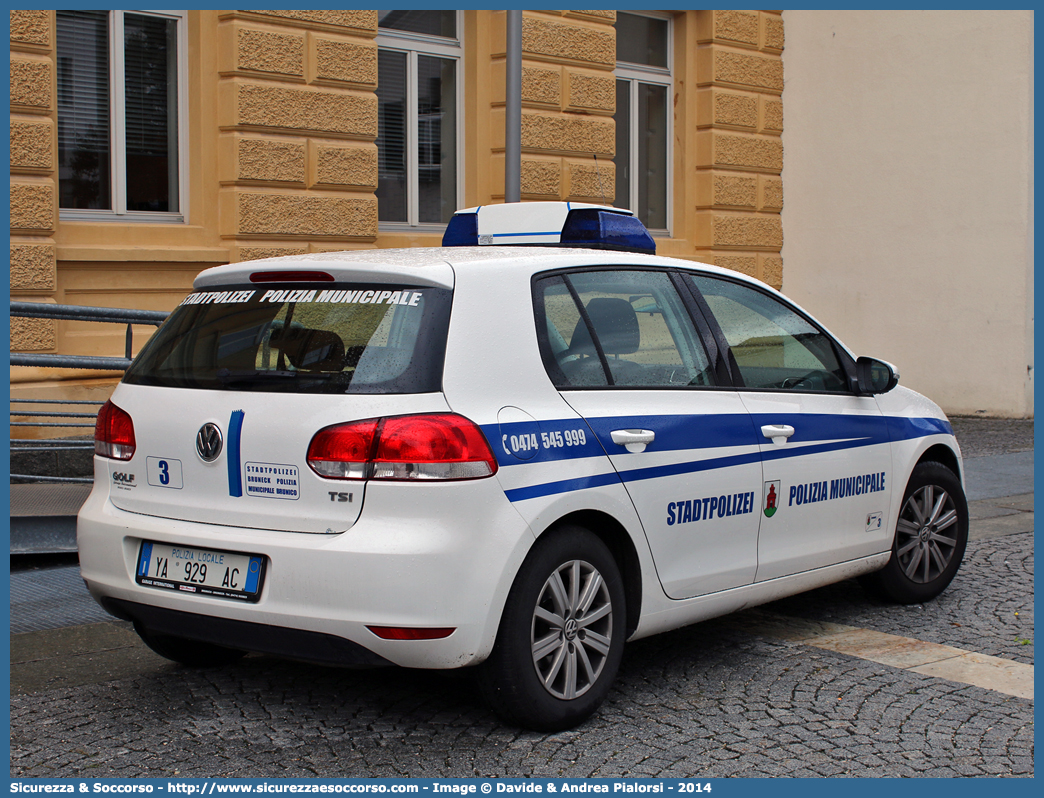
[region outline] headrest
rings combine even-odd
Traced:
[[[631,354],[638,350],[640,343],[640,331],[636,313],[629,301],[619,298],[593,298],[586,307],[587,312],[605,354]],[[571,338],[570,353],[593,355],[595,350],[586,325],[581,317],[578,321]]]
[[[279,330],[271,336],[271,345],[282,350],[293,367],[299,370],[322,371],[339,371],[343,368],[345,355],[344,345],[340,337],[332,331],[293,327],[288,331]]]

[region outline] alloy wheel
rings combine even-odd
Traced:
[[[537,600],[532,622],[531,647],[533,663],[543,687],[555,698],[570,700],[583,695],[597,682],[609,654],[613,631],[613,607],[608,587],[596,568],[583,560],[573,560],[560,565],[544,583]]]
[[[949,565],[957,546],[957,532],[958,514],[952,497],[941,487],[929,484],[919,489],[907,498],[900,515],[897,528],[896,553],[900,567],[911,581],[922,584],[926,584],[937,578]]]

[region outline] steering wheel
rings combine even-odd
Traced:
[[[818,371],[811,371],[799,377],[788,377],[781,382],[780,387],[784,389],[803,387],[810,388],[815,387],[811,380],[820,374]],[[808,385],[803,384],[808,383]]]

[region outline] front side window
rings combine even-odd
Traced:
[[[558,388],[611,386],[654,388],[713,385],[714,379],[708,360],[691,319],[669,275],[661,272],[613,270],[609,271],[585,271],[542,279],[537,284],[538,327],[546,368]]]
[[[179,52],[185,16],[177,12],[58,11],[56,16],[57,48],[59,204],[65,218],[146,218],[152,221],[178,221],[183,218],[181,175],[183,167],[180,151],[183,144],[179,126],[181,82]]]
[[[459,170],[458,106],[461,53],[457,11],[380,11],[379,15],[378,56],[378,214],[380,222],[413,225],[446,224],[458,207]]]
[[[777,391],[813,391],[848,392],[848,379],[832,340],[808,320],[777,299],[751,287],[728,280],[695,274],[692,279],[703,296],[720,327],[734,357],[745,387],[751,389]]]
[[[671,102],[673,80],[671,69],[671,22],[669,18],[618,12],[616,24],[617,54],[616,81],[616,153],[615,157],[616,185],[615,206],[631,209],[651,231],[669,233]]]
[[[145,346],[125,375],[125,383],[213,390],[307,393],[426,393],[440,390],[451,292],[430,287],[365,284],[326,284],[322,289],[283,284],[266,288],[237,286],[210,288],[190,294]]]

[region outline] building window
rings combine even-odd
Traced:
[[[649,230],[669,235],[671,184],[671,107],[672,85],[671,21],[669,17],[617,11],[616,26],[617,52],[616,79],[616,194],[614,205],[633,210]]]
[[[185,137],[179,108],[183,105],[184,83],[184,12],[57,11],[57,47],[59,202],[63,218],[180,221],[184,219],[183,150]]]
[[[377,193],[379,222],[413,225],[445,225],[458,207],[461,182],[459,90],[461,74],[460,13],[455,11],[380,11],[378,43],[378,146],[379,168]]]

